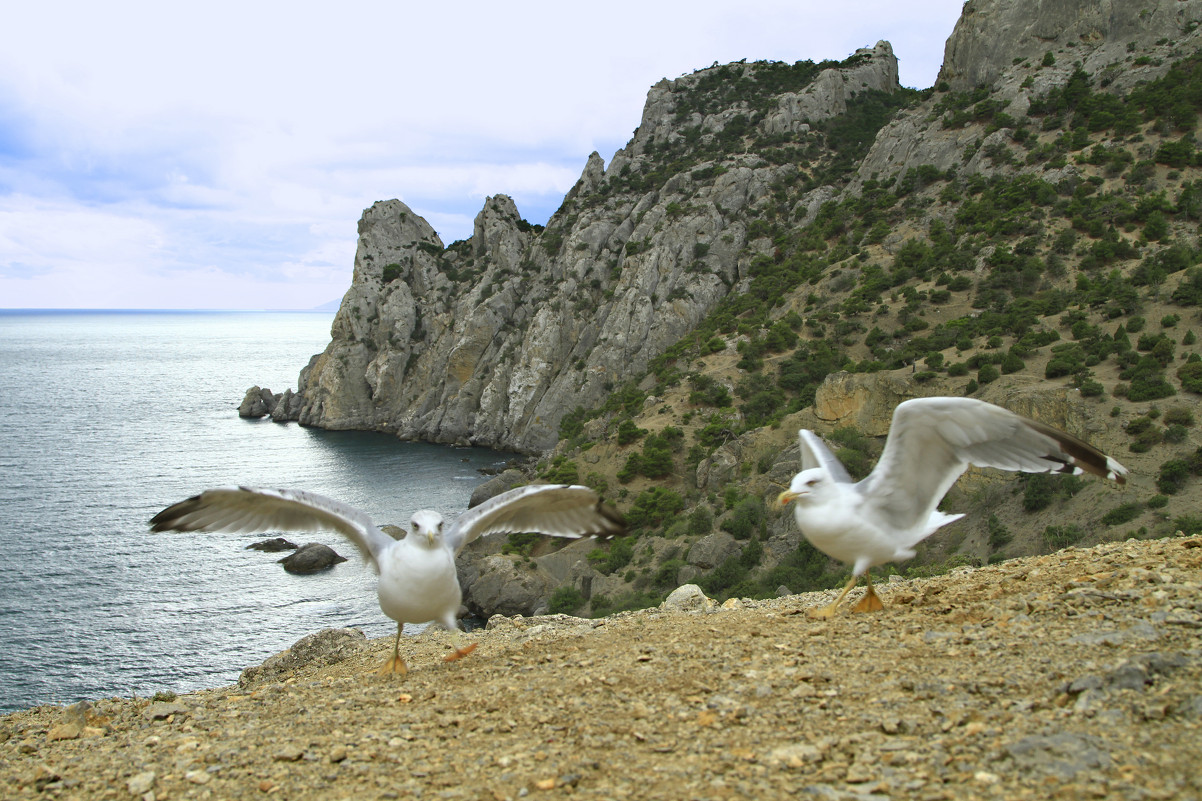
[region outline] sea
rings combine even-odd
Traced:
[[[284,555],[246,549],[267,535],[150,533],[147,522],[158,510],[210,487],[236,485],[307,489],[359,506],[378,524],[405,525],[416,510],[429,507],[451,517],[463,511],[474,488],[514,455],[483,449],[402,442],[385,433],[328,431],[237,417],[237,409],[248,387],[295,388],[300,369],[329,342],[333,313],[19,311],[0,313],[0,714],[34,706],[218,687],[236,682],[240,672],[325,627],[358,627],[371,638],[396,632],[376,603],[374,575],[351,545],[335,533],[287,533],[295,543],[325,542],[349,560],[317,575],[291,576],[275,561]]]

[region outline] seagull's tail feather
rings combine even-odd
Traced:
[[[955,514],[949,515],[937,510],[932,512],[927,521],[927,525],[918,538],[911,545],[916,543],[926,538],[942,527],[965,517],[965,514]]]

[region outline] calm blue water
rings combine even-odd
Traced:
[[[404,524],[419,507],[459,513],[482,477],[477,468],[502,464],[507,455],[483,449],[458,449],[400,441],[383,434],[323,431],[237,418],[236,410],[247,388],[256,384],[278,391],[295,386],[299,370],[328,343],[332,313],[56,313],[0,312],[0,705],[0,713],[50,703],[216,687],[235,681],[242,668],[255,664],[324,626],[356,626],[377,637],[396,630],[375,603],[375,577],[339,534],[297,534],[293,542],[325,541],[350,560],[323,574],[293,577],[274,562],[279,556],[244,549],[259,536],[216,534],[149,534],[146,521],[159,509],[211,486],[235,484],[310,489],[364,508],[378,523]]]

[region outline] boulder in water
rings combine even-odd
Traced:
[[[331,568],[335,564],[348,560],[341,556],[328,546],[320,543],[310,543],[301,547],[294,553],[280,560],[286,571],[296,574],[310,574]]]
[[[297,550],[299,546],[281,537],[278,537],[256,542],[246,546],[246,549],[251,549],[269,552],[278,552],[288,550]]]

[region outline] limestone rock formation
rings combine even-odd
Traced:
[[[1040,61],[1048,53],[1073,48],[1061,60],[1069,63],[1080,60],[1087,71],[1095,73],[1112,64],[1121,64],[1132,52],[1170,39],[1176,45],[1196,35],[1195,28],[1202,16],[1202,3],[1197,0],[1152,0],[1136,3],[1114,0],[1083,2],[1076,0],[1044,0],[1034,4],[1009,0],[970,0],[946,44],[940,79],[948,82],[954,92],[999,82],[1010,65],[1025,59]],[[1114,69],[1114,77],[1122,79],[1122,74],[1130,69]]]
[[[1152,0],[1141,4],[1112,0],[1043,0],[1035,4],[1014,0],[970,0],[947,42],[937,89],[963,94],[983,87],[989,100],[1001,104],[1012,118],[1025,113],[1032,100],[1066,83],[1078,67],[1097,77],[1096,85],[1124,90],[1162,75],[1174,61],[1197,49],[1202,37],[1202,0]],[[977,142],[980,132],[971,127],[931,124],[929,107],[902,112],[880,132],[858,171],[858,176],[844,189],[844,196],[858,193],[867,179],[886,180],[927,164],[940,170],[957,169],[964,174],[1003,174],[1014,169],[986,158],[988,142]],[[1009,138],[1008,128],[991,134],[1001,143]],[[966,164],[960,164],[967,150],[977,152]],[[1033,76],[1031,65],[1040,65]]]
[[[749,99],[715,102],[705,92],[732,71],[755,75],[755,64],[718,66],[652,87],[635,137],[605,167],[599,155],[591,154],[580,178],[543,231],[523,221],[510,197],[490,197],[475,220],[472,238],[445,248],[433,229],[399,200],[378,202],[360,220],[353,280],[333,324],[331,344],[302,370],[297,391],[274,418],[334,429],[372,429],[392,432],[405,439],[479,444],[524,452],[542,452],[556,444],[560,418],[577,406],[592,407],[695,327],[746,275],[749,257],[772,247],[748,227],[757,207],[769,200],[773,184],[798,177],[795,164],[768,162],[750,155],[667,175],[661,173],[665,153],[690,151],[748,129],[804,135],[807,126],[845,111],[848,100],[863,91],[897,91],[897,63],[889,43],[882,42],[829,69],[814,68],[808,84],[760,107]]]

